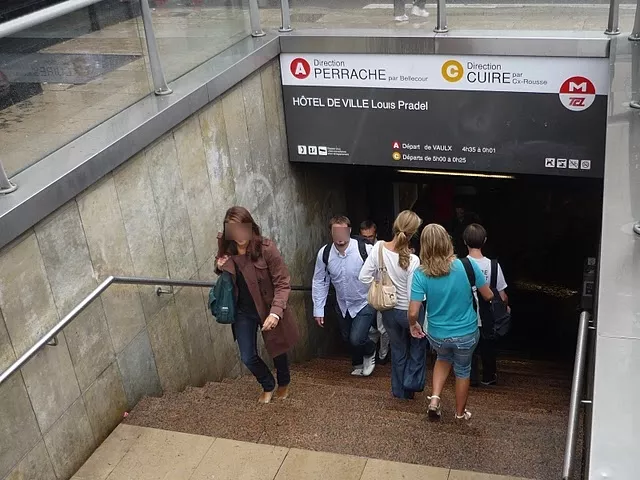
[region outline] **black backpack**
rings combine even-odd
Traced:
[[[367,244],[372,245],[372,243],[367,240],[363,237],[359,235],[351,237],[358,241],[358,249],[362,258],[363,263],[367,261],[368,255],[366,247]],[[332,244],[331,243],[324,246],[322,255],[322,259],[325,266],[325,272],[328,273],[328,262]]]
[[[209,296],[209,306],[212,313],[218,323],[223,324],[232,324],[235,322],[236,304],[234,292],[234,286],[232,276],[228,271],[223,271],[217,280],[215,285],[210,289]]]
[[[482,329],[483,335],[489,339],[495,339],[506,336],[511,327],[511,316],[505,303],[502,299],[496,287],[497,285],[498,263],[496,259],[491,259],[491,266],[490,287],[495,297],[489,302],[485,301],[479,293],[478,296],[478,305],[476,305],[476,300],[473,296],[474,310],[479,312],[482,323]],[[475,273],[468,257],[460,259],[463,264],[470,284],[472,288],[476,286]]]

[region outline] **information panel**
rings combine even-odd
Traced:
[[[602,178],[604,171],[604,160],[609,73],[608,59],[543,57],[440,56],[352,54],[284,54],[280,56],[290,161],[394,166],[399,168],[444,169],[484,172],[538,174]]]

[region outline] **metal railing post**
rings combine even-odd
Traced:
[[[610,0],[609,13],[607,28],[604,33],[608,35],[616,35],[620,34],[619,23],[619,18],[620,0]]]
[[[259,8],[257,0],[249,0],[249,15],[250,19],[251,35],[254,37],[260,37],[265,36],[265,32],[262,30],[261,25]]]
[[[639,98],[640,94],[640,43],[635,43],[631,45],[631,98],[629,104],[630,107],[636,109],[640,109],[640,102]]]
[[[10,181],[3,166],[1,159],[0,162],[0,194],[7,194],[12,192],[16,190],[17,186]]]
[[[587,335],[590,315],[587,311],[583,311],[580,316],[576,351],[572,383],[568,426],[564,457],[562,476],[562,480],[568,480],[571,474],[574,452],[577,438],[578,418],[579,410],[581,403],[581,397],[583,392],[584,376],[584,370],[586,359],[586,353]]]
[[[634,23],[633,29],[631,35],[629,36],[629,40],[632,41],[640,41],[640,0],[639,0],[638,4],[636,8]]]
[[[159,53],[156,39],[153,27],[151,11],[149,5],[148,0],[140,0],[141,12],[149,58],[150,67],[154,86],[155,95],[167,95],[172,93],[172,90],[168,87],[162,66]]]
[[[290,11],[289,0],[281,0],[281,10],[282,24],[280,28],[279,27],[279,32],[285,33],[293,30],[291,26]]]
[[[434,29],[434,33],[445,33],[449,30],[447,25],[446,8],[446,0],[437,0],[437,9],[436,26]]]

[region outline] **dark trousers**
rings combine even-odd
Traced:
[[[345,342],[349,342],[351,353],[353,366],[362,365],[364,356],[370,356],[374,354],[376,350],[376,345],[369,337],[369,330],[375,320],[376,312],[370,305],[366,305],[352,318],[347,310],[345,317],[343,316],[338,306],[335,306],[339,315],[339,324],[342,336]]]
[[[382,312],[383,323],[390,339],[392,369],[391,373],[392,393],[395,397],[407,399],[412,398],[415,391],[423,391],[426,378],[426,356],[428,343],[426,338],[418,339],[411,336],[409,328],[408,318],[406,310],[394,309]],[[418,318],[425,318],[422,310]]]
[[[257,353],[257,336],[260,320],[256,314],[246,314],[239,312],[233,325],[234,334],[236,338],[238,345],[242,362],[252,373],[265,391],[269,392],[274,390],[276,385],[275,380],[269,368]],[[273,360],[277,373],[277,382],[279,386],[287,386],[290,382],[290,374],[288,358],[286,353],[277,356]]]
[[[494,339],[489,339],[480,328],[481,338],[474,354],[472,363],[471,382],[474,384],[478,384],[480,380],[480,376],[479,372],[481,363],[482,367],[482,382],[489,382],[494,380],[497,373],[497,341]]]

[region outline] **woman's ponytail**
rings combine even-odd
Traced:
[[[412,211],[408,210],[403,210],[397,217],[394,223],[393,228],[395,244],[395,249],[399,256],[399,264],[402,269],[407,270],[410,264],[410,257],[411,253],[409,240],[417,231],[422,222],[422,221],[418,215]]]

